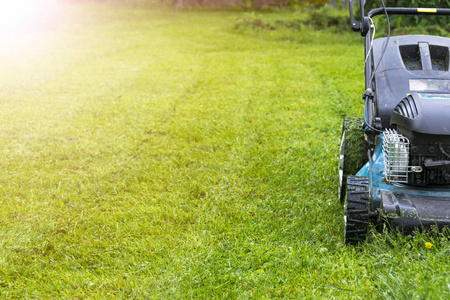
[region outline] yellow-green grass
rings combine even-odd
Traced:
[[[11,40],[1,46],[0,133],[1,153],[0,200],[0,298],[122,299],[205,298],[368,299],[441,299],[450,296],[449,240],[439,235],[418,235],[415,239],[372,231],[367,242],[355,247],[343,246],[342,208],[337,198],[337,153],[343,116],[362,114],[362,42],[353,35],[328,32],[276,30],[234,30],[234,24],[247,15],[237,12],[175,11],[93,4],[63,6],[52,21],[19,39]],[[257,16],[263,18],[290,18],[289,12]]]

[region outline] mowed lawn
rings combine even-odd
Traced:
[[[41,299],[163,299],[183,298],[204,299],[260,299],[269,298],[304,299],[442,299],[450,297],[450,243],[448,238],[435,234],[404,237],[372,230],[367,242],[358,246],[344,246],[343,241],[343,210],[337,198],[337,159],[343,115],[356,116],[362,114],[363,70],[363,42],[353,33],[316,32],[309,29],[293,32],[280,31],[234,30],[235,21],[248,15],[242,12],[189,11],[88,4],[64,6],[18,39],[3,32],[0,53],[0,298]],[[286,18],[289,12],[262,14],[261,18]],[[434,244],[430,250],[425,246],[425,241]]]

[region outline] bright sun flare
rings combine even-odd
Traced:
[[[51,2],[55,2],[52,0],[0,0],[0,34],[4,36],[17,36],[27,32],[32,32],[41,21],[42,23],[47,15],[47,11],[51,6]]]

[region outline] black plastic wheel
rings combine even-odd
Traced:
[[[369,211],[370,207],[369,198],[369,187],[368,178],[366,177],[349,176],[347,179],[347,191],[345,199],[344,223],[345,225],[345,244],[355,244],[365,240],[367,234],[369,222]]]
[[[338,195],[341,202],[343,204],[347,188],[347,177],[356,174],[364,165],[368,161],[367,150],[367,145],[365,139],[363,127],[362,128],[363,120],[356,118],[352,118],[350,119],[345,119],[343,126],[340,148],[339,163],[339,178]]]

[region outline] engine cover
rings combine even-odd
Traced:
[[[409,166],[421,166],[424,170],[419,173],[409,173],[408,184],[423,186],[450,186],[450,94],[420,93],[413,93],[398,103],[391,115],[391,124],[396,126],[397,132],[409,139],[410,145]]]

